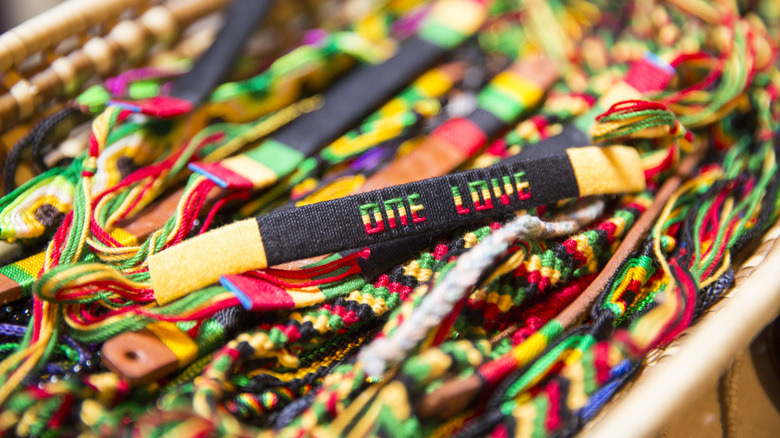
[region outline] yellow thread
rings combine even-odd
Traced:
[[[356,175],[341,178],[331,183],[317,191],[312,193],[304,199],[296,203],[297,206],[301,206],[321,202],[332,199],[343,197],[355,192],[365,181],[366,177],[362,175]],[[367,216],[363,214],[363,222],[366,223]]]
[[[701,289],[705,288],[722,277],[729,268],[731,264],[730,252],[726,251],[723,262],[720,268],[706,279],[700,283],[699,288]]]
[[[34,425],[35,421],[39,414],[39,413],[43,406],[41,402],[37,402],[26,410],[20,419],[17,425],[16,432],[18,436],[30,436],[30,428]]]
[[[650,310],[644,317],[639,319],[632,325],[631,330],[634,339],[634,343],[641,349],[646,349],[660,334],[666,325],[677,313],[679,306],[679,298],[678,294],[674,293],[676,284],[672,276],[666,288],[666,293],[662,294],[664,298],[658,306]]]
[[[45,228],[35,216],[35,212],[43,205],[47,204],[53,207],[60,213],[66,213],[70,211],[71,205],[62,203],[59,198],[53,195],[45,195],[32,204],[21,213],[24,222],[28,227],[30,231],[34,235],[39,235],[45,232]]]
[[[18,423],[19,417],[17,413],[7,410],[0,414],[0,430],[6,431]]]
[[[16,263],[16,266],[20,268],[24,271],[29,275],[33,276],[37,276],[43,266],[45,258],[45,253],[42,252],[22,260]]]
[[[474,233],[470,232],[463,236],[464,242],[464,247],[466,248],[470,248],[477,244],[478,242],[477,236]]]
[[[473,410],[468,410],[468,411],[461,413],[438,426],[431,434],[429,438],[447,438],[455,435],[455,433],[465,422],[469,418],[473,415]]]
[[[225,159],[220,162],[221,166],[246,178],[252,183],[253,187],[265,187],[277,181],[277,174],[270,168],[262,163],[244,155],[239,155]]]
[[[197,358],[198,348],[194,342],[187,334],[183,332],[173,323],[165,321],[162,321],[150,324],[146,328],[153,332],[160,340],[167,347],[175,354],[179,362],[179,367],[184,366],[190,363]]]
[[[466,0],[441,0],[434,3],[433,7],[429,13],[429,17],[441,23],[446,23],[459,33],[463,35],[470,35],[477,31],[486,19],[487,13],[486,8],[477,2]]]
[[[530,361],[543,351],[547,344],[547,339],[541,334],[538,332],[530,336],[523,342],[512,350],[511,353],[515,360],[518,366],[522,366]]]
[[[517,427],[515,437],[518,438],[530,438],[532,434],[534,422],[536,417],[536,411],[531,403],[525,403],[518,406],[514,409],[513,413],[518,420],[517,423]]]
[[[427,72],[423,75],[415,82],[415,86],[426,93],[429,97],[437,97],[442,95],[450,89],[453,84],[449,76],[439,69],[435,69]]]
[[[653,247],[654,253],[661,265],[663,270],[667,277],[672,277],[670,269],[661,249],[661,225],[667,222],[677,201],[682,194],[690,190],[700,184],[706,183],[721,176],[721,170],[714,168],[702,174],[698,177],[685,183],[677,189],[667,202],[658,219],[655,227],[653,231]]]
[[[588,398],[585,392],[584,375],[584,369],[581,362],[576,362],[562,369],[562,373],[570,382],[570,388],[567,400],[567,406],[572,410],[576,410],[584,406],[588,403]]]

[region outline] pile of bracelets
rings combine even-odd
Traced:
[[[75,98],[58,97],[30,117],[0,127],[5,156],[0,218],[0,433],[4,436],[212,436],[565,437],[577,435],[618,394],[641,375],[650,354],[669,345],[731,289],[740,264],[780,214],[780,61],[780,4],[772,0],[391,0],[307,1],[232,0],[203,50],[172,50],[83,85]]]

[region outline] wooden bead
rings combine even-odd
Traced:
[[[0,44],[11,56],[12,62],[9,68],[17,67],[27,56],[27,49],[22,40],[18,38],[18,36],[10,32],[0,36]]]
[[[146,41],[147,35],[142,26],[132,21],[126,20],[117,24],[111,31],[107,37],[119,44],[130,59],[138,59],[143,56],[147,46]]]
[[[60,58],[51,63],[51,70],[57,74],[62,85],[64,93],[67,95],[73,94],[74,90],[77,80],[77,73],[72,63],[66,58]]]
[[[177,31],[177,23],[172,14],[167,8],[160,6],[155,6],[146,11],[140,18],[140,23],[153,34],[156,39],[163,43],[169,43],[175,38]]]
[[[174,2],[165,5],[172,15],[178,29],[182,29],[188,26],[196,20],[207,15],[223,9],[227,4],[227,0],[200,0],[189,2]]]
[[[38,91],[31,85],[29,81],[22,79],[17,82],[9,91],[16,101],[18,108],[20,118],[25,118],[31,116],[35,112],[34,96]]]
[[[36,90],[34,103],[37,108],[44,103],[49,101],[62,94],[64,85],[57,73],[51,69],[46,69],[34,76],[30,81]]]
[[[106,74],[113,69],[112,54],[108,44],[104,38],[96,37],[89,40],[83,47],[83,52],[89,57],[99,74]]]
[[[9,32],[20,40],[24,47],[24,58],[16,62],[17,67],[27,58],[32,55],[49,46],[49,34],[42,28],[35,28],[23,25],[9,31]]]
[[[2,38],[0,38],[0,72],[3,72],[10,68],[13,64],[13,58],[12,54],[2,43]]]

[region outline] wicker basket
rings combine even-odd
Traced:
[[[208,46],[217,26],[202,27],[187,40],[179,42],[195,21],[226,8],[229,0],[69,0],[0,36],[0,142],[5,151],[36,117],[77,94],[87,85],[129,66],[148,62],[151,49],[162,47],[193,57]],[[654,436],[669,426],[686,406],[707,397],[708,393],[734,362],[739,363],[750,343],[780,312],[780,277],[776,274],[780,261],[780,221],[764,237],[761,245],[739,270],[735,287],[676,342],[648,358],[642,375],[621,392],[580,435],[588,437]]]

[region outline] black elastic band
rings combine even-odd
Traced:
[[[267,14],[271,0],[234,0],[228,11],[225,22],[216,39],[206,52],[195,64],[193,69],[175,80],[171,96],[191,101],[193,106],[197,106],[205,100],[211,92],[221,81],[232,67],[235,60],[257,25]]]
[[[450,230],[492,218],[498,218],[523,209],[527,209],[563,199],[579,196],[579,187],[569,156],[563,152],[529,160],[507,160],[497,165],[383,189],[269,214],[257,218],[260,232],[269,265],[352,248],[359,248],[408,236],[417,236],[439,231]],[[453,188],[459,192],[462,204],[457,208]],[[378,212],[382,219],[376,222],[374,214]],[[472,199],[472,190],[478,198],[476,204]],[[367,214],[370,220],[367,225],[362,218]],[[496,189],[506,196],[495,196]],[[482,198],[486,188],[489,199]],[[389,218],[388,211],[392,212],[394,219]],[[504,190],[507,183],[511,190]]]
[[[331,87],[323,94],[324,104],[320,109],[300,116],[273,135],[274,139],[308,156],[313,154],[351,129],[390,98],[399,92],[415,78],[431,67],[446,53],[446,49],[416,37],[412,37],[404,43],[398,53],[386,61],[378,65],[365,66],[352,71]]]
[[[44,118],[40,121],[21,139],[12,147],[7,156],[4,168],[6,195],[16,188],[15,179],[18,167],[21,164],[23,152],[31,147],[34,162],[39,166],[42,171],[48,170],[48,167],[43,160],[44,154],[43,149],[44,143],[48,140],[51,135],[60,125],[71,117],[80,116],[84,117],[80,109],[72,106],[67,106]]]
[[[574,125],[565,125],[561,133],[525,147],[515,156],[524,159],[531,159],[540,157],[551,154],[559,153],[567,149],[574,148],[583,147],[592,145],[592,140],[588,135]]]

